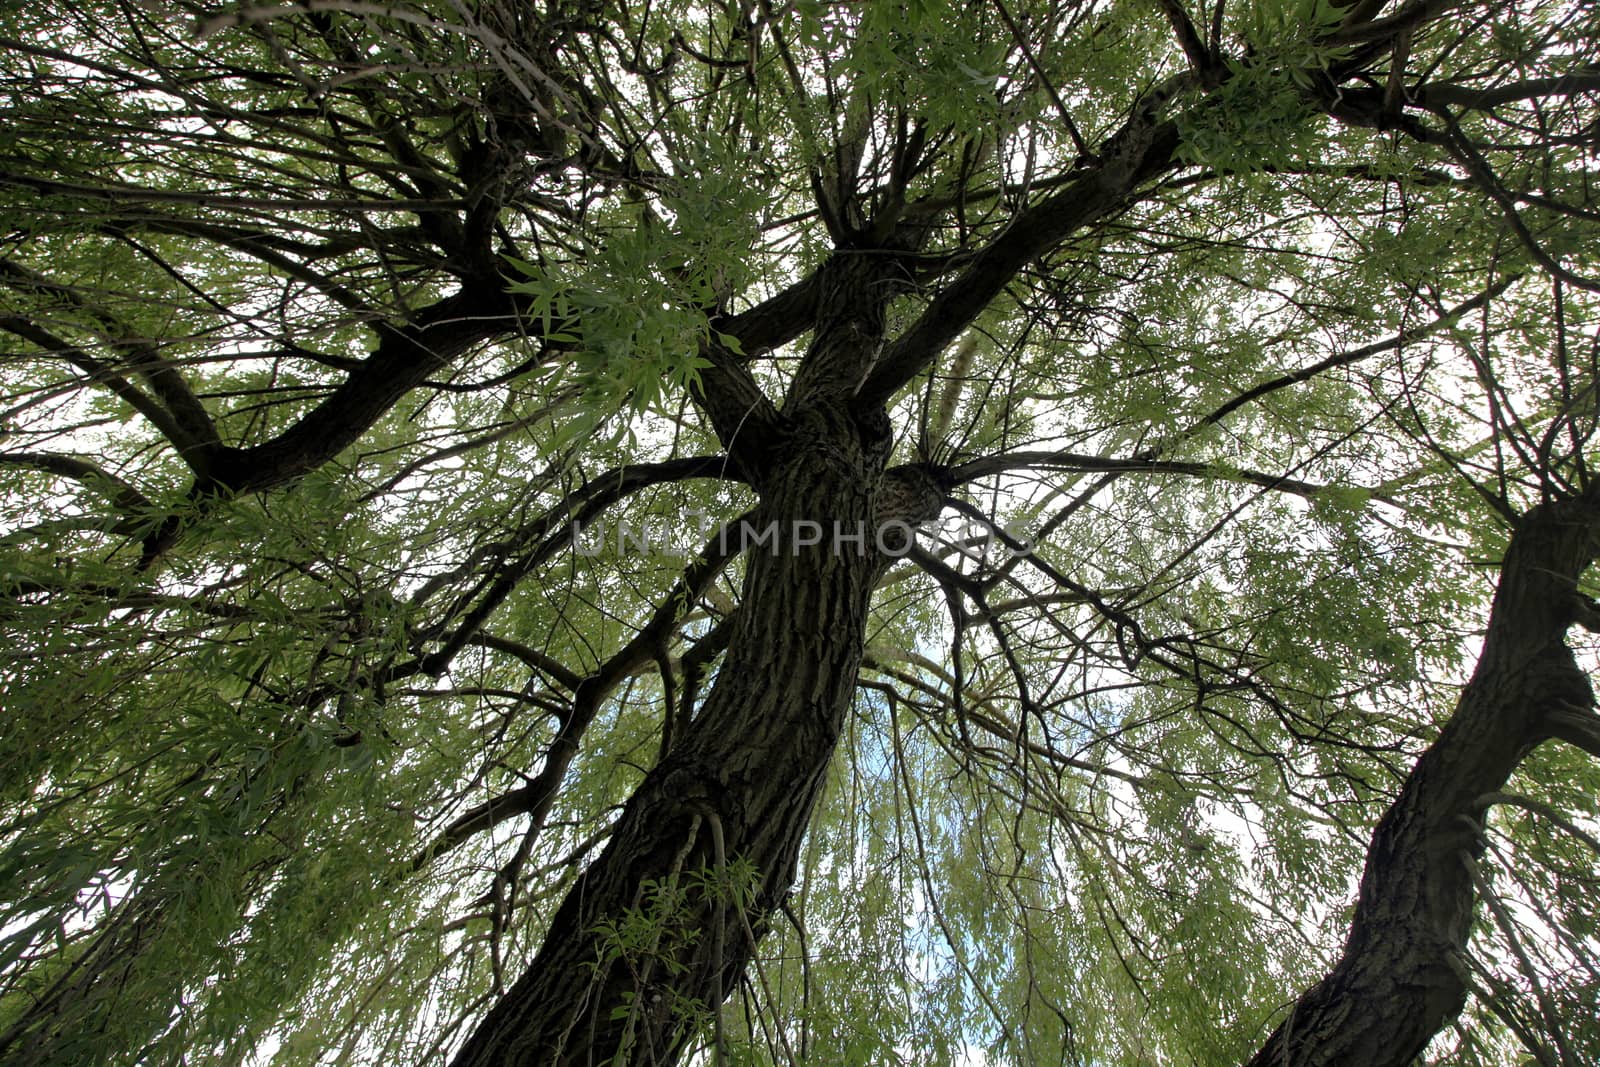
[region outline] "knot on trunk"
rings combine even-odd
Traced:
[[[914,525],[935,520],[943,509],[948,490],[937,469],[925,464],[912,464],[892,468],[884,473],[874,503],[874,520],[880,528],[886,523],[899,522]]]

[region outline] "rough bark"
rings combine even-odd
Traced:
[[[493,1009],[456,1058],[455,1067],[672,1063],[706,1015],[734,990],[762,932],[793,883],[799,849],[850,704],[861,658],[871,592],[889,559],[875,549],[873,530],[890,515],[915,522],[938,512],[937,486],[920,486],[903,469],[885,477],[890,440],[885,412],[855,408],[852,394],[878,350],[890,283],[873,285],[872,268],[843,269],[829,284],[830,310],[777,422],[781,442],[758,481],[762,499],[753,528],[777,524],[776,540],[749,547],[741,604],[725,659],[704,705],[624,807],[606,850],[580,877],[558,910],[531,966]],[[737,860],[750,865],[756,874],[743,907],[707,886]],[[631,915],[653,915],[645,943],[627,945],[605,932]],[[804,547],[792,537],[797,521],[820,524],[821,543]],[[677,891],[666,913],[650,910],[663,885]],[[864,540],[835,542],[835,529]]]
[[[1593,691],[1564,639],[1579,610],[1577,579],[1600,552],[1600,491],[1532,508],[1515,527],[1505,556],[1481,656],[1451,718],[1412,770],[1399,795],[1375,829],[1348,938],[1340,959],[1320,982],[1305,992],[1249,1064],[1254,1067],[1401,1067],[1418,1056],[1437,1032],[1461,1011],[1466,993],[1461,959],[1470,933],[1476,898],[1468,865],[1485,851],[1480,829],[1490,795],[1499,791],[1529,750],[1552,736],[1552,718],[1577,713],[1593,717]]]

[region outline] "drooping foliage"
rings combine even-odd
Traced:
[[[519,975],[569,942],[585,965],[563,978],[614,1062],[1111,1064],[1363,1061],[1332,1028],[1342,1006],[1390,998],[1425,1064],[1597,1061],[1600,731],[1583,675],[1600,520],[1592,438],[1600,411],[1599,16],[1593,4],[1245,0],[1212,2],[426,0],[146,5],[98,0],[0,10],[0,1063],[444,1063],[509,1036]],[[814,802],[796,771],[792,873],[731,839],[742,803],[708,796],[674,761],[706,751],[704,708],[730,721],[764,649],[771,664],[860,662]],[[805,590],[811,555],[725,536],[745,519],[790,522],[793,481],[844,456],[871,477],[837,512],[927,524],[911,549],[862,570],[872,608],[835,659],[814,620],[753,615],[770,582]],[[656,834],[661,860],[595,921],[568,921],[613,852]],[[745,770],[696,767],[735,795]]]

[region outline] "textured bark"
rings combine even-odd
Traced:
[[[1462,1009],[1466,993],[1461,959],[1470,931],[1476,899],[1468,865],[1485,850],[1479,831],[1488,795],[1498,792],[1529,750],[1552,736],[1550,719],[1558,714],[1594,715],[1592,687],[1564,641],[1577,612],[1577,580],[1599,551],[1600,494],[1591,493],[1534,507],[1515,528],[1503,564],[1482,654],[1450,720],[1413,769],[1396,800],[1375,829],[1350,931],[1342,956],[1326,976],[1297,1000],[1280,1026],[1250,1062],[1251,1067],[1403,1067]]]
[[[777,422],[782,444],[759,480],[758,530],[777,522],[777,541],[751,548],[729,650],[703,707],[626,804],[604,853],[582,874],[556,913],[533,964],[496,1005],[457,1057],[455,1067],[672,1063],[708,1012],[733,992],[761,934],[793,882],[797,856],[853,695],[873,587],[888,561],[874,547],[872,532],[892,497],[895,516],[914,522],[937,513],[939,493],[902,470],[885,477],[890,438],[884,412],[855,410],[851,398],[882,342],[882,306],[893,289],[860,260],[826,280],[831,307]],[[604,929],[650,908],[652,888],[671,885],[683,892],[676,907],[653,923],[646,944],[625,951]],[[702,883],[735,859],[751,864],[757,874],[744,913]],[[789,536],[797,520],[821,524],[822,543],[800,547]],[[865,532],[864,542],[834,542],[834,529]]]
[[[798,850],[855,684],[876,560],[824,544],[792,554],[781,540],[776,553],[761,549],[750,557],[738,621],[717,683],[690,728],[628,801],[607,850],[581,877],[558,912],[532,966],[503,998],[456,1060],[456,1066],[611,1063],[620,1051],[626,1063],[671,1063],[694,1026],[689,1000],[708,1008],[732,991],[753,947],[737,914],[725,903],[690,892],[680,913],[663,922],[653,950],[615,958],[599,927],[645,905],[648,888],[717,870],[713,820],[720,826],[724,857],[748,860],[760,874],[748,921],[758,932],[791,885]],[[795,460],[770,483],[763,519],[863,522],[870,514],[870,459],[844,442],[814,439],[796,444]]]

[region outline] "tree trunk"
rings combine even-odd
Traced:
[[[748,542],[743,592],[726,656],[702,708],[626,804],[605,851],[579,878],[556,913],[534,962],[483,1021],[454,1061],[456,1067],[673,1063],[692,1034],[735,988],[760,936],[792,885],[800,847],[851,702],[862,652],[871,593],[888,560],[876,547],[875,530],[889,516],[913,523],[936,516],[941,496],[926,477],[907,469],[884,472],[891,441],[886,413],[860,409],[852,399],[882,340],[882,307],[893,290],[865,272],[879,269],[868,256],[838,267],[817,334],[781,414],[766,429],[756,485],[763,498],[753,532],[776,539]],[[718,890],[724,873],[734,866],[754,871],[751,881]],[[820,533],[820,544],[799,545],[795,534]]]
[[[853,693],[876,562],[869,553],[835,552],[829,542],[793,551],[791,521],[854,522],[869,518],[872,475],[859,446],[813,439],[771,483],[761,522],[778,521],[777,545],[751,550],[735,631],[715,685],[686,733],[629,799],[605,853],[584,872],[562,905],[532,965],[494,1009],[457,1058],[456,1067],[609,1063],[667,1064],[673,1061],[698,1021],[695,1013],[714,1009],[733,988],[754,947],[735,909],[703,886],[734,858],[752,863],[759,877],[747,906],[751,925],[758,933],[791,886],[796,857]],[[601,932],[604,924],[621,924],[630,913],[650,916],[635,945]],[[656,910],[651,888],[671,885],[664,914]]]
[[[1466,992],[1462,960],[1472,925],[1475,897],[1469,865],[1484,854],[1481,828],[1488,794],[1498,792],[1531,748],[1550,737],[1550,717],[1579,710],[1592,715],[1593,691],[1564,640],[1578,610],[1577,578],[1596,557],[1600,502],[1588,491],[1581,496],[1539,505],[1518,522],[1505,555],[1482,654],[1450,720],[1413,769],[1399,796],[1375,829],[1348,939],[1341,957],[1325,978],[1305,993],[1249,1065],[1256,1067],[1403,1067],[1419,1055],[1436,1033],[1462,1010]]]

